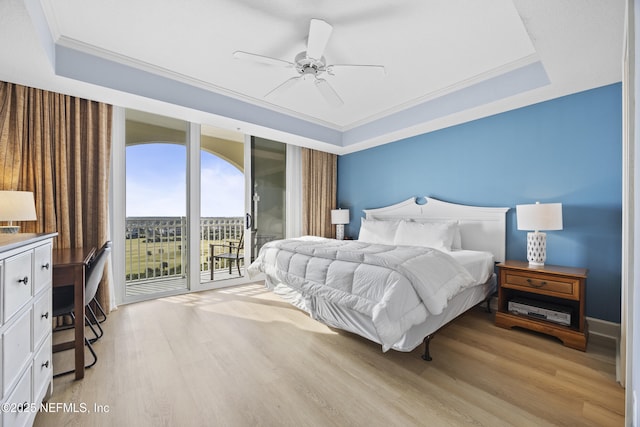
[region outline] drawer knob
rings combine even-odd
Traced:
[[[45,368],[49,368],[49,365],[50,363],[48,359],[46,362],[42,363],[42,367]]]
[[[29,404],[26,400],[23,404],[17,406],[17,408],[18,412],[22,412],[26,410],[29,406]]]
[[[528,278],[526,280],[529,285],[533,287],[540,288],[546,285],[547,283],[546,281],[542,281],[538,283],[534,282],[532,279]]]
[[[28,276],[23,277],[25,278],[19,279],[18,280],[19,283],[24,283],[24,285],[27,285],[28,283]]]
[[[42,265],[42,269],[44,269],[49,270],[50,266],[51,265],[47,262],[46,264]]]
[[[48,319],[49,317],[49,312],[47,312],[43,314],[42,313],[41,318],[43,318]]]

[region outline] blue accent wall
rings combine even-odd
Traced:
[[[560,98],[343,156],[338,158],[338,200],[340,207],[351,209],[352,222],[346,227],[346,234],[357,238],[363,209],[383,207],[416,196],[430,196],[446,201],[463,204],[512,208],[507,215],[507,259],[526,260],[526,232],[517,230],[515,214],[515,204],[558,202],[563,204],[564,230],[547,232],[547,264],[589,268],[587,284],[587,316],[620,323],[622,196],[622,84],[615,84]]]

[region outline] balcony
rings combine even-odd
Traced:
[[[186,289],[187,241],[186,217],[127,217],[126,222],[126,276],[125,287],[127,296],[133,296]],[[200,220],[200,269],[201,281],[208,281],[213,267],[216,280],[237,276],[229,275],[228,260],[217,260],[211,265],[210,244],[220,244],[239,241],[244,230],[244,217],[205,217]]]

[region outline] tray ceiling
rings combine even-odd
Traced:
[[[168,0],[116,0],[105,2],[78,0],[7,0],[0,8],[9,26],[1,31],[21,45],[36,41],[36,48],[28,53],[50,63],[40,86],[49,86],[58,79],[84,82],[83,96],[92,98],[91,88],[97,87],[94,98],[122,98],[120,105],[131,106],[131,96],[228,119],[227,126],[252,133],[338,152],[348,152],[543,100],[620,81],[624,12],[624,2],[505,0],[430,0],[318,2],[228,0],[175,2]],[[235,59],[232,52],[242,50],[293,62],[297,53],[305,51],[310,18],[323,19],[334,27],[324,53],[328,64],[384,64],[387,75],[342,69],[324,76],[345,103],[333,108],[321,96],[313,84],[300,84],[287,92],[265,98],[265,94],[296,74],[296,70]],[[0,40],[0,61],[12,60],[6,37]],[[31,22],[30,28],[17,30],[16,19]],[[4,79],[20,82],[26,78],[1,75]],[[6,74],[20,65],[4,68]]]

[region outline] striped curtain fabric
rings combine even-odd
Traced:
[[[337,198],[337,155],[305,148],[302,148],[302,231],[303,235],[313,235],[322,237],[335,238],[335,228],[331,223],[331,210],[336,208]]]
[[[34,192],[38,220],[20,223],[22,231],[35,233],[58,232],[58,237],[54,241],[54,246],[61,248],[86,247],[92,246],[98,248],[108,239],[108,186],[109,182],[112,116],[112,105],[105,104],[10,83],[0,82],[0,190],[18,190]],[[103,307],[109,309],[109,288],[106,274],[97,293],[97,299]]]

